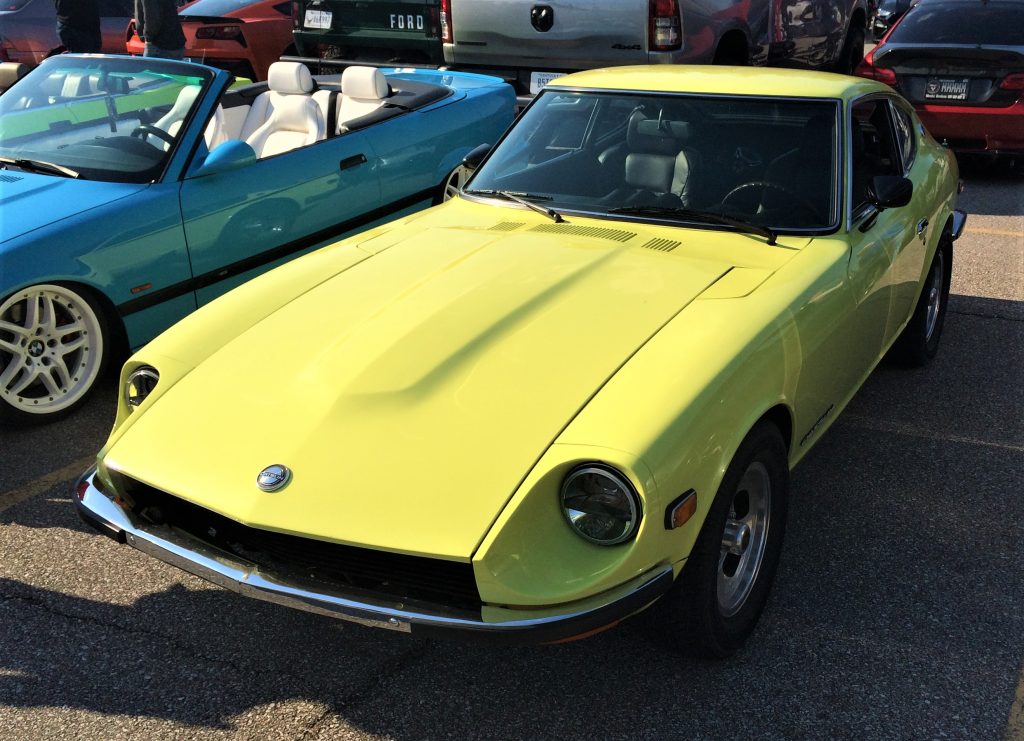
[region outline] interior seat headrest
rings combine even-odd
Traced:
[[[282,94],[310,94],[314,88],[314,83],[308,68],[303,64],[295,62],[276,62],[270,65],[268,73],[268,86],[270,90]]]
[[[387,78],[378,68],[354,66],[344,70],[341,83],[342,93],[346,96],[354,98],[371,99],[382,99],[388,97],[389,89]]]

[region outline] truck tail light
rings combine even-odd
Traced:
[[[441,37],[442,43],[453,43],[453,30],[451,8],[451,0],[441,0],[439,18]]]
[[[677,50],[682,47],[682,31],[678,0],[649,0],[649,50],[654,51],[666,51]]]
[[[294,29],[295,28],[300,28],[300,4],[298,0],[293,0],[290,4],[290,11]]]

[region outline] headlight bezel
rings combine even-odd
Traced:
[[[140,365],[128,374],[122,386],[122,397],[129,413],[133,412],[141,406],[158,385],[160,378],[159,372],[155,367],[148,365]],[[140,385],[139,381],[145,381],[145,386]]]
[[[564,519],[575,534],[588,542],[602,546],[615,546],[631,541],[636,537],[643,519],[643,506],[641,497],[629,477],[615,467],[602,462],[592,461],[574,466],[565,476],[559,489],[559,503]],[[570,512],[578,512],[582,514],[595,514],[568,505],[567,500],[572,498],[570,488],[588,474],[599,476],[611,482],[622,492],[629,515],[628,523],[622,533],[607,539],[596,538],[584,531],[579,524],[580,517],[574,519]]]

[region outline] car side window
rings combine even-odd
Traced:
[[[884,99],[873,99],[856,103],[851,110],[851,127],[852,168],[851,177],[853,214],[868,203],[868,188],[874,177],[881,175],[901,175],[901,164],[887,103]]]
[[[897,103],[893,102],[892,107],[896,133],[896,137],[902,157],[903,169],[904,174],[908,173],[912,166],[916,155],[917,144],[911,114]]]

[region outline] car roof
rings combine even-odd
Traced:
[[[646,65],[648,66],[618,67],[585,71],[557,78],[550,83],[551,88],[577,88],[710,94],[846,99],[873,92],[892,92],[891,88],[869,79],[830,73],[792,69],[733,67],[701,65]]]

